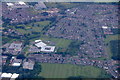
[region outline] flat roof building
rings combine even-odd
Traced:
[[[11,62],[11,66],[20,66],[22,62],[22,59],[16,59],[16,57],[12,57]]]
[[[33,70],[34,68],[34,66],[35,62],[29,59],[28,62],[26,59],[23,63],[23,68],[26,69]]]
[[[11,77],[11,79],[9,80],[14,80],[19,77],[19,74],[14,73]]]
[[[7,3],[7,6],[14,6],[14,4],[12,3]]]
[[[6,79],[11,80],[16,80],[14,79],[18,78],[19,74],[13,73],[14,74],[10,73],[2,73],[1,78],[3,78],[3,80],[4,80],[5,77],[5,80],[8,80]]]
[[[2,73],[1,77],[4,78],[11,78],[12,74],[10,73]]]
[[[21,51],[22,47],[22,42],[15,42],[11,43],[11,45],[9,47],[9,49],[14,49],[16,51]]]
[[[48,44],[42,43],[44,42],[40,42],[35,44],[37,47],[43,47],[47,45]]]
[[[35,40],[36,43],[39,42],[43,41],[41,40]]]
[[[55,48],[55,46],[45,46],[41,48],[41,51],[44,52],[54,52]]]

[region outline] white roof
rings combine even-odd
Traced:
[[[107,26],[102,26],[102,28],[107,29],[109,27]]]
[[[12,57],[13,60],[15,57]]]
[[[35,42],[41,42],[43,40],[35,40]]]
[[[21,63],[13,63],[12,66],[20,66]]]
[[[26,5],[26,3],[21,1],[17,2],[21,5]]]
[[[55,46],[45,46],[41,48],[41,51],[46,52],[54,52],[55,48]],[[48,48],[50,49],[47,49]]]
[[[19,74],[14,73],[11,78],[16,78],[20,75]]]
[[[13,6],[15,4],[11,3],[7,3],[8,6]]]
[[[42,42],[38,42],[40,43],[34,44],[38,47],[42,47],[46,46],[46,44]]]
[[[1,76],[1,77],[6,78],[11,78],[12,74],[10,73],[3,73]]]

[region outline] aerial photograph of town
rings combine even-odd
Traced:
[[[67,80],[85,80],[89,79],[96,80],[116,80],[120,78],[120,49],[119,50],[120,44],[120,29],[119,25],[120,21],[119,17],[120,15],[120,2],[48,2],[44,2],[40,0],[36,2],[26,2],[17,0],[19,1],[13,2],[2,2],[0,5],[1,6],[0,11],[1,12],[0,19],[0,39],[1,37],[0,44],[0,63],[1,61],[0,68],[0,80],[21,80],[25,79],[32,80],[36,79],[41,80],[49,80],[49,79],[53,80],[57,79],[62,80],[62,79]]]

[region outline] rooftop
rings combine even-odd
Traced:
[[[55,48],[55,46],[45,46],[41,48],[41,51],[46,52],[54,52]]]
[[[48,44],[42,43],[44,42],[40,42],[36,44],[34,44],[38,47],[43,47],[47,45]]]

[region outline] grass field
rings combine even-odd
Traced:
[[[65,39],[59,38],[53,38],[48,36],[42,35],[41,36],[39,39],[41,39],[43,41],[49,41],[54,42],[56,47],[65,48],[67,48],[72,41],[72,40]],[[36,39],[32,40],[33,41]]]
[[[110,47],[110,41],[115,40],[120,40],[119,36],[120,36],[120,35],[108,35],[107,36],[105,40],[104,39],[105,43],[108,43],[108,47],[106,49],[108,53],[110,58],[111,58],[113,53],[111,52]]]
[[[112,40],[120,40],[120,36],[119,38],[120,35],[107,35],[106,40],[105,38],[105,43],[108,43]]]
[[[41,32],[44,27],[50,24],[50,21],[43,21],[39,22],[36,22],[25,25],[16,25],[18,26],[22,26],[26,29],[19,29],[21,28],[16,29],[17,31],[23,34],[27,34],[33,32]]]
[[[62,39],[56,38],[44,37],[39,38],[44,41],[50,41],[55,42],[56,46],[59,47],[63,48],[67,48],[68,46],[71,42],[71,40],[64,39],[60,38]]]
[[[101,76],[101,72],[102,70],[98,68],[91,66],[80,66],[69,64],[56,64],[42,63],[41,66],[42,66],[42,70],[40,74],[38,75],[43,77],[46,78],[67,78],[73,76],[75,77],[80,76],[90,78],[97,78],[100,74]]]

